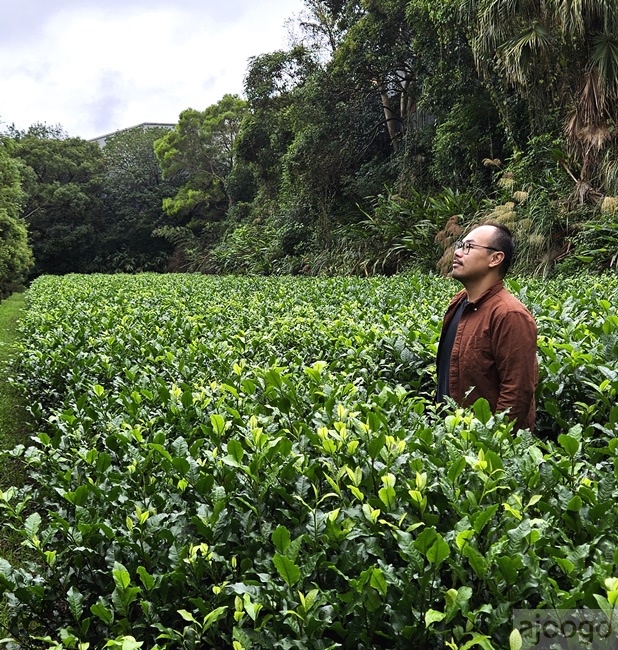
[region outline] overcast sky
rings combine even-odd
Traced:
[[[204,109],[229,93],[241,94],[249,57],[288,47],[286,20],[298,15],[303,6],[302,0],[0,0],[0,130],[11,124],[22,130],[36,122],[62,126],[69,135],[88,139],[144,122],[176,122],[181,111],[187,108]]]

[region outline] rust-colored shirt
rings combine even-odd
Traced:
[[[533,432],[535,423],[535,393],[538,381],[537,342],[537,328],[533,317],[524,305],[504,288],[502,280],[488,290],[475,302],[469,302],[464,308],[454,341],[450,359],[449,386],[450,396],[461,405],[469,405],[481,397],[487,398],[493,413],[510,409],[509,417],[516,420],[516,429],[528,428]],[[453,297],[444,318],[438,354],[438,365],[444,333],[457,308],[467,295],[463,289]],[[466,392],[473,389],[466,399]]]

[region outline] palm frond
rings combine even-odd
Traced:
[[[612,137],[612,131],[608,122],[605,98],[601,90],[598,72],[596,68],[587,73],[584,85],[575,108],[571,113],[565,125],[564,131],[571,146],[586,153],[592,151],[601,151],[605,145]]]
[[[585,30],[585,24],[583,11],[585,0],[560,0],[557,11],[562,27],[562,31],[564,35],[571,36],[575,35],[580,36],[584,34]]]
[[[499,55],[503,63],[505,71],[511,80],[521,85],[525,85],[527,75],[532,62],[546,61],[552,49],[554,40],[550,31],[543,24],[535,23],[527,29],[503,44],[499,49]]]
[[[601,173],[603,178],[606,191],[610,194],[616,196],[618,195],[618,157],[616,157],[616,152],[609,148],[606,152],[601,167]]]
[[[590,59],[592,64],[598,68],[599,80],[602,92],[614,98],[618,97],[618,34],[604,32],[593,39],[593,47]]]

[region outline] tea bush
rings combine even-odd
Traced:
[[[514,433],[505,417],[492,415],[483,399],[466,411],[453,405],[439,412],[432,404],[434,361],[442,316],[454,287],[446,280],[417,275],[375,279],[237,278],[141,275],[43,277],[31,285],[17,383],[26,392],[38,424],[31,446],[11,452],[27,461],[32,481],[24,489],[11,488],[0,495],[3,523],[22,537],[31,561],[16,567],[0,559],[0,587],[10,614],[8,647],[229,648],[507,648],[514,608],[600,607],[609,612],[618,599],[615,580],[618,573],[618,421],[617,392],[618,284],[614,276],[559,281],[510,282],[510,288],[532,309],[539,326],[539,431]]]

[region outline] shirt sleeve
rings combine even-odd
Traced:
[[[500,379],[500,388],[496,411],[503,411],[510,408],[509,417],[517,420],[521,427],[529,426],[530,413],[534,408],[535,393],[538,379],[537,342],[537,327],[530,313],[523,311],[508,311],[497,321],[493,339],[495,347],[494,354]]]

